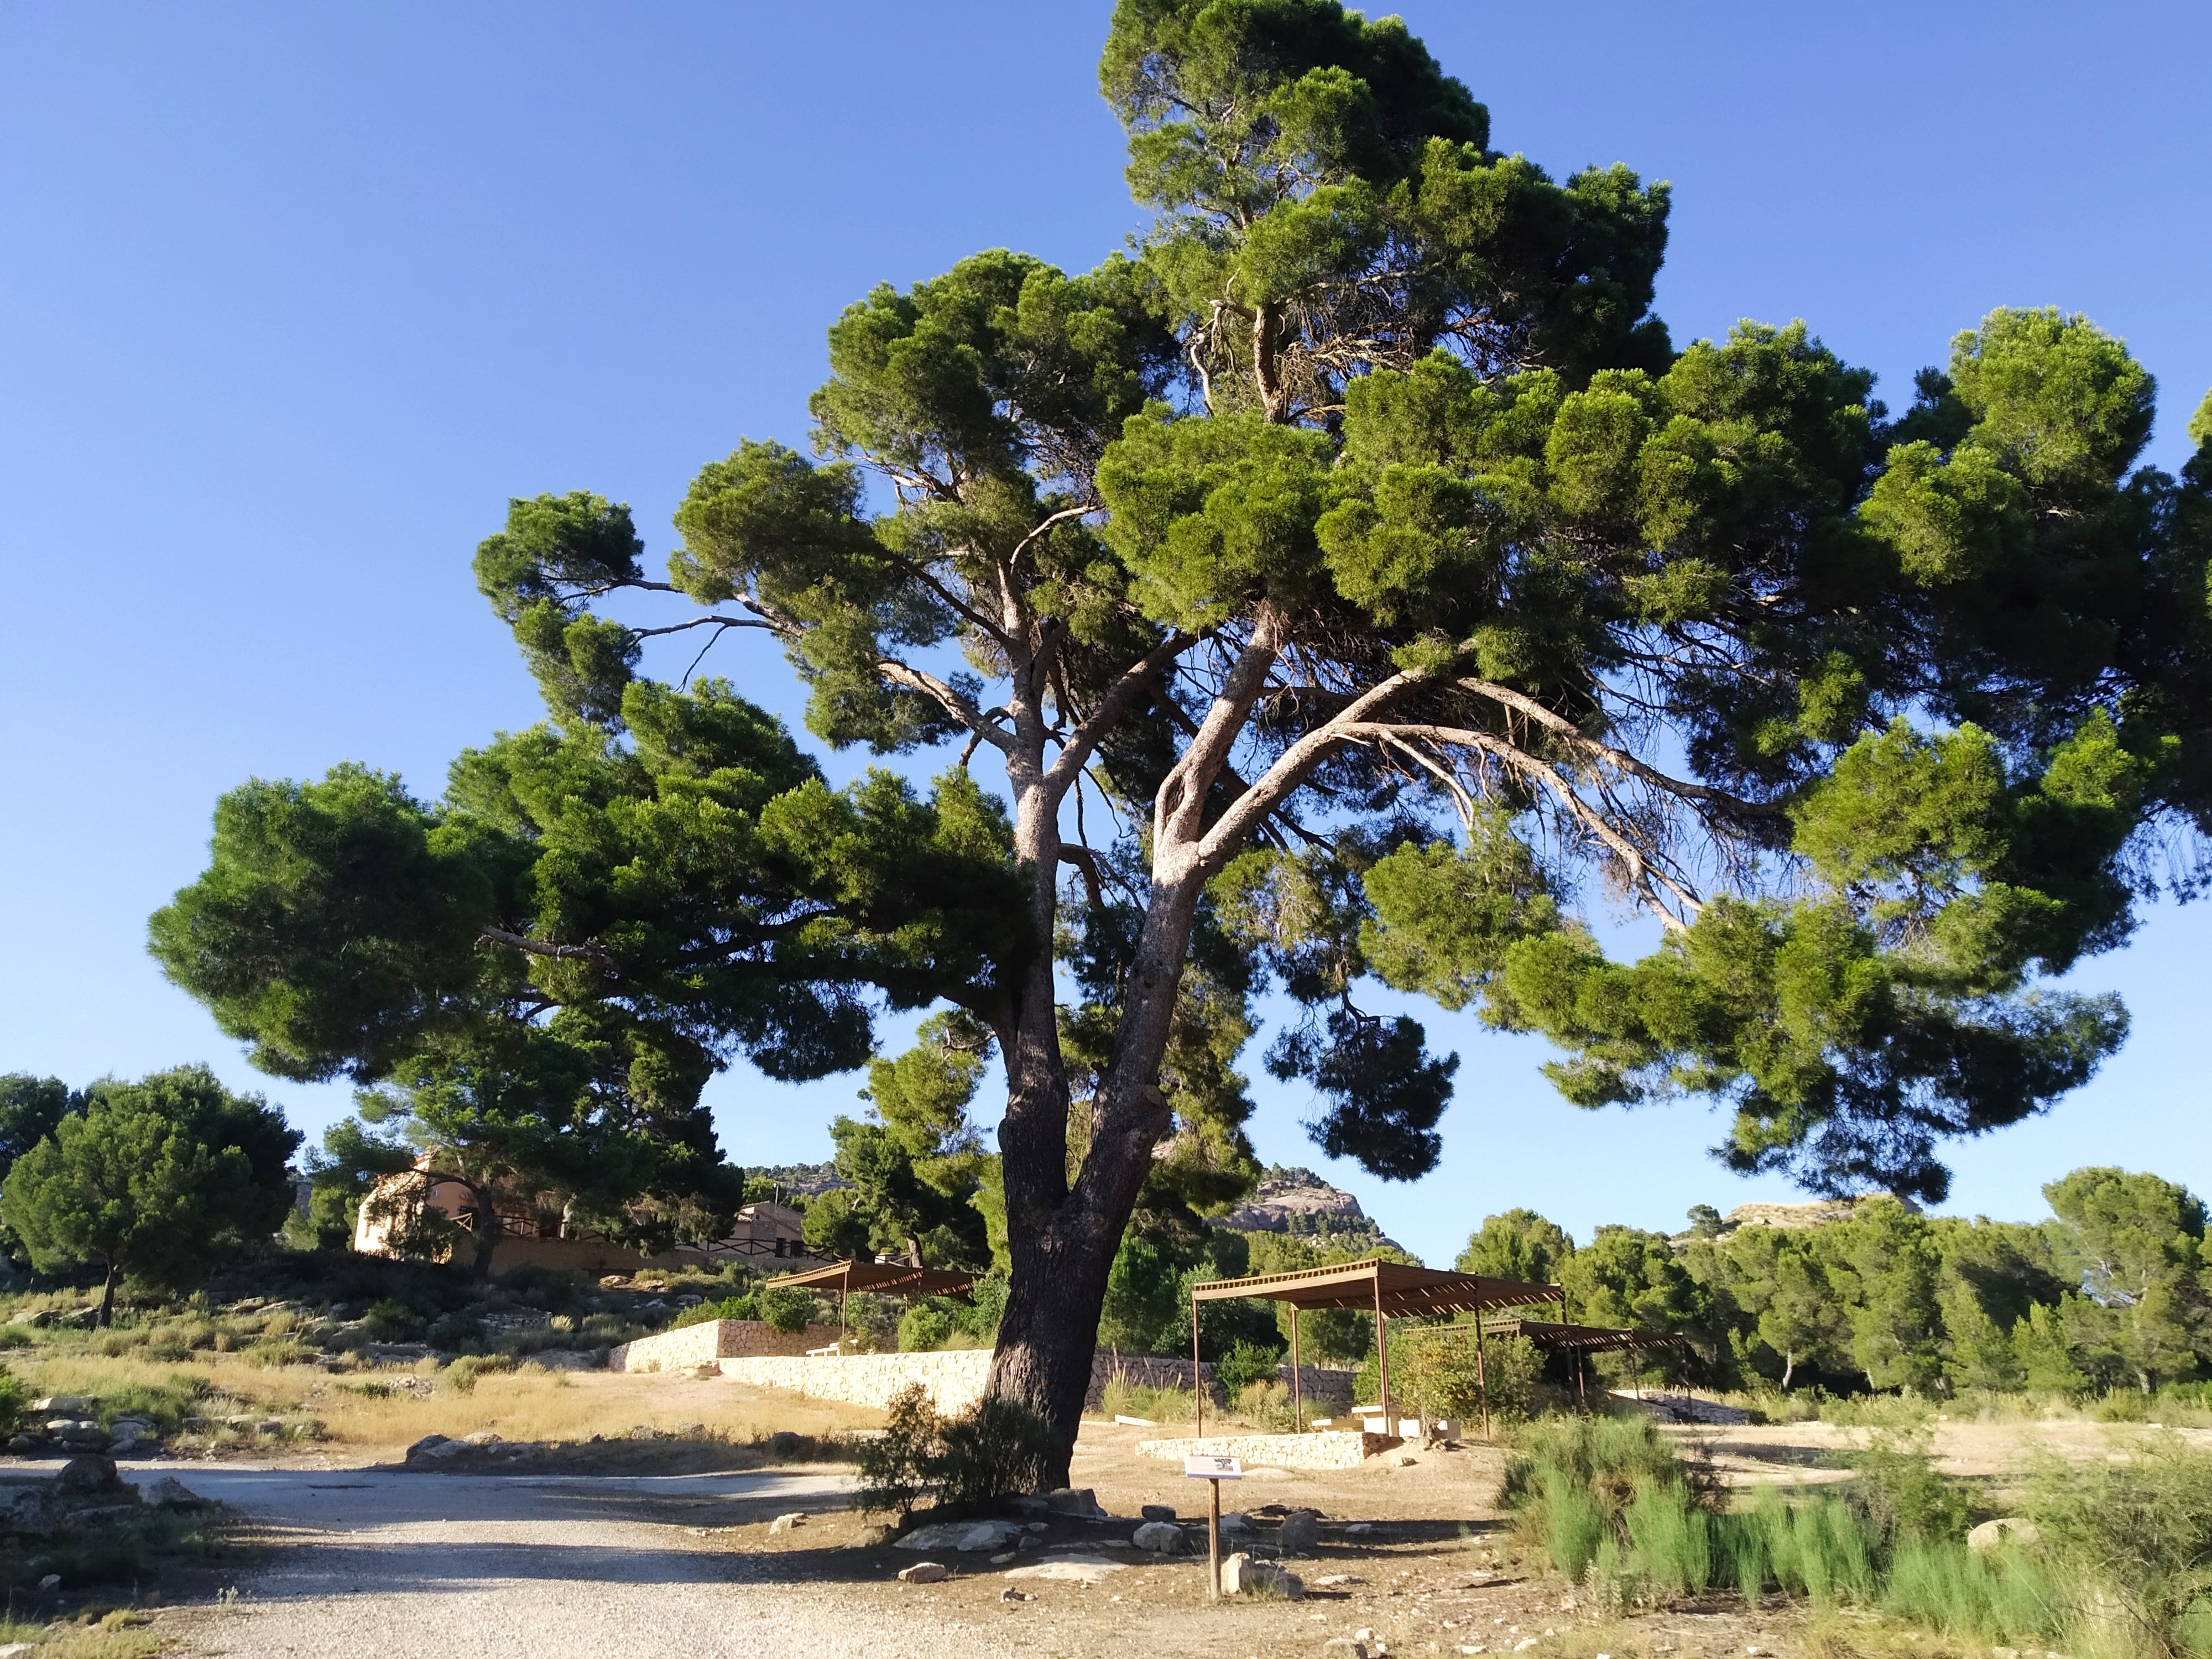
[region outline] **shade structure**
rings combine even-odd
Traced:
[[[1302,1310],[1334,1308],[1379,1309],[1386,1316],[1487,1311],[1498,1308],[1562,1300],[1559,1286],[1431,1269],[1376,1259],[1193,1285],[1193,1300],[1258,1298],[1286,1302]]]
[[[1495,1309],[1557,1301],[1564,1319],[1565,1293],[1560,1286],[1436,1270],[1374,1258],[1358,1261],[1193,1285],[1191,1318],[1197,1425],[1202,1432],[1205,1392],[1194,1373],[1199,1358],[1198,1304],[1202,1301],[1249,1298],[1281,1301],[1291,1307],[1291,1358],[1295,1424],[1303,1427],[1302,1382],[1298,1347],[1298,1313],[1309,1310],[1355,1308],[1372,1312],[1376,1323],[1381,1401],[1387,1419],[1390,1415],[1388,1320],[1390,1316],[1476,1314],[1478,1344],[1481,1337],[1480,1315]]]
[[[1480,1322],[1481,1335],[1526,1337],[1534,1346],[1550,1352],[1571,1353],[1575,1357],[1577,1403],[1586,1404],[1584,1357],[1592,1352],[1632,1351],[1680,1345],[1682,1338],[1671,1333],[1626,1328],[1601,1328],[1510,1318]]]
[[[973,1289],[974,1274],[957,1271],[930,1269],[898,1262],[866,1262],[847,1261],[813,1269],[779,1276],[764,1282],[763,1290],[783,1288],[836,1290],[839,1298],[841,1346],[846,1332],[846,1300],[851,1292],[884,1293],[913,1297],[935,1296],[964,1297]]]
[[[968,1273],[920,1267],[899,1262],[863,1262],[854,1261],[832,1263],[818,1268],[782,1275],[767,1280],[762,1288],[835,1289],[843,1292],[885,1293],[915,1297],[963,1295],[973,1289],[974,1275]]]
[[[1678,1345],[1683,1339],[1671,1333],[1623,1328],[1601,1328],[1512,1318],[1485,1322],[1486,1336],[1522,1336],[1539,1347],[1564,1352],[1585,1352],[1632,1350]]]

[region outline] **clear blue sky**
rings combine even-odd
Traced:
[[[345,1108],[344,1092],[262,1079],[143,954],[144,916],[200,869],[215,797],[246,777],[311,775],[344,758],[396,769],[431,794],[457,748],[537,717],[533,689],[468,578],[468,556],[513,495],[586,487],[633,503],[657,557],[690,475],[745,435],[802,441],[827,321],[876,281],[917,281],[977,248],[1004,244],[1087,267],[1131,229],[1116,128],[1094,91],[1103,4],[172,6],[0,1],[0,1066],[85,1079],[203,1059],[317,1131]],[[2078,307],[2127,339],[2162,384],[2154,459],[2177,463],[2185,416],[2212,381],[2212,9],[2188,4],[1528,5],[1409,4],[1408,22],[1493,111],[1493,141],[1560,171],[1618,159],[1675,185],[1673,247],[1659,300],[1678,339],[1798,315],[1902,400],[1911,373],[1996,303]],[[1525,1202],[1584,1236],[1601,1219],[1674,1227],[1688,1205],[1789,1194],[1725,1175],[1703,1152],[1721,1127],[1702,1107],[1583,1115],[1549,1094],[1536,1044],[1430,1019],[1465,1054],[1443,1169],[1410,1188],[1336,1171],[1406,1243],[1443,1260],[1486,1212]],[[1958,1151],[1955,1209],[2033,1217],[2040,1182],[2084,1162],[2116,1162],[2212,1188],[2203,983],[2212,909],[2156,910],[2132,946],[2076,976],[2125,994],[2136,1024],[2124,1055],[2046,1119]],[[750,1164],[826,1156],[828,1116],[853,1106],[851,1079],[786,1091],[739,1070],[711,1091],[728,1155]],[[1261,1155],[1322,1166],[1297,1126],[1308,1103],[1260,1079]],[[735,652],[720,665],[757,699],[796,714],[781,663]]]

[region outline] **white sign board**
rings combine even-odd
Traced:
[[[1187,1477],[1215,1480],[1242,1479],[1241,1460],[1234,1456],[1215,1455],[1186,1455],[1184,1473]]]

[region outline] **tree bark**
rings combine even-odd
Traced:
[[[104,1280],[102,1298],[96,1321],[98,1326],[104,1328],[112,1325],[115,1291],[122,1272],[119,1265],[112,1261],[107,1264]]]

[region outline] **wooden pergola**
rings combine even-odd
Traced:
[[[1629,1351],[1679,1345],[1682,1339],[1674,1334],[1628,1328],[1604,1328],[1511,1317],[1478,1321],[1477,1340],[1480,1346],[1484,1336],[1525,1338],[1540,1349],[1573,1355],[1576,1361],[1577,1404],[1586,1408],[1585,1356],[1593,1352]],[[1480,1374],[1482,1362],[1479,1346],[1478,1365]]]
[[[846,1301],[851,1292],[885,1293],[910,1297],[937,1296],[964,1297],[973,1290],[973,1273],[921,1267],[902,1262],[864,1262],[848,1260],[813,1269],[779,1276],[764,1282],[763,1289],[836,1290],[839,1297],[841,1345],[847,1329]]]
[[[1306,1310],[1355,1308],[1372,1311],[1376,1327],[1382,1405],[1385,1418],[1391,1418],[1389,1376],[1388,1321],[1391,1316],[1475,1314],[1479,1376],[1486,1382],[1481,1315],[1499,1308],[1557,1302],[1565,1317],[1565,1292],[1559,1286],[1429,1269],[1376,1259],[1193,1285],[1191,1318],[1198,1431],[1202,1433],[1205,1390],[1198,1381],[1200,1301],[1250,1298],[1284,1302],[1290,1306],[1295,1425],[1304,1431],[1298,1316]]]

